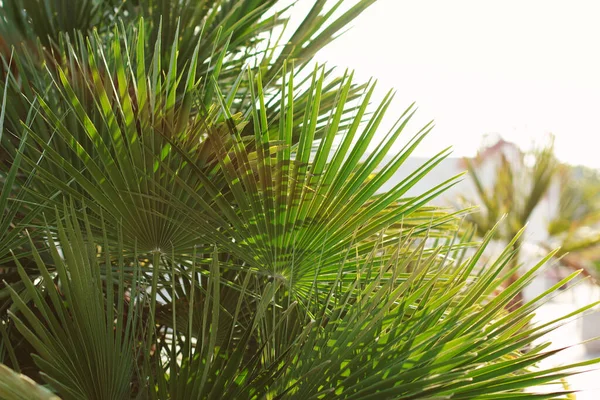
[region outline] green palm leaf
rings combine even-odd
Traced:
[[[412,109],[408,109],[376,150],[363,161],[364,156],[391,98],[387,97],[364,129],[358,129],[369,100],[367,95],[349,131],[343,133],[341,145],[336,149],[331,148],[333,141],[340,133],[338,125],[344,106],[343,102],[351,84],[350,78],[341,88],[340,103],[330,117],[330,121],[315,152],[311,151],[315,130],[323,75],[315,71],[313,82],[314,107],[306,112],[298,145],[294,146],[291,136],[291,126],[281,122],[278,141],[270,141],[268,133],[268,123],[263,104],[262,89],[258,78],[258,97],[254,111],[254,143],[246,145],[240,133],[234,131],[229,145],[218,132],[209,132],[209,138],[215,147],[215,152],[233,198],[223,209],[234,208],[238,211],[233,219],[229,219],[237,245],[243,249],[241,257],[271,277],[285,282],[306,297],[315,276],[323,277],[325,283],[329,283],[347,246],[346,238],[352,237],[355,242],[382,241],[385,246],[396,245],[399,235],[386,236],[385,230],[394,224],[406,222],[406,229],[399,234],[406,234],[409,230],[430,227],[453,220],[450,216],[429,214],[429,219],[420,223],[411,219],[412,213],[417,211],[431,199],[453,184],[453,179],[418,197],[401,200],[402,195],[446,156],[448,152],[442,152],[384,195],[373,198],[377,191],[394,173],[428,132],[431,127],[426,127],[407,143],[402,151],[376,173],[378,167],[412,116]],[[282,110],[288,110],[280,121],[288,120],[293,112],[293,80],[290,78],[288,92],[282,96]],[[355,139],[358,145],[350,152],[350,145]],[[251,155],[248,149],[256,149],[256,156]],[[283,147],[272,155],[272,148]],[[225,107],[222,112],[230,115]]]
[[[166,289],[174,302],[178,294],[179,276],[188,281],[187,306],[171,308],[171,327],[146,326],[146,297],[159,295],[136,267],[132,274],[124,273],[122,252],[116,248],[119,276],[111,275],[110,268],[100,268],[112,264],[107,242],[98,254],[89,227],[84,231],[70,209],[68,222],[58,227],[60,244],[53,252],[58,277],[52,277],[42,262],[37,263],[45,280],[36,285],[23,276],[38,311],[34,312],[13,292],[18,311],[12,317],[36,350],[36,358],[45,378],[63,398],[130,398],[124,394],[133,388],[151,398],[261,398],[268,395],[277,398],[457,398],[474,399],[522,397],[524,389],[555,382],[574,373],[575,368],[592,365],[598,360],[544,370],[531,367],[561,350],[547,350],[547,343],[536,341],[551,330],[595,304],[549,322],[522,330],[546,296],[575,277],[576,273],[509,314],[504,307],[533,278],[554,254],[550,254],[497,297],[491,294],[506,279],[501,272],[514,255],[511,244],[479,277],[470,274],[493,236],[489,235],[471,258],[461,262],[434,254],[423,258],[424,242],[412,250],[414,266],[398,259],[384,267],[372,256],[359,265],[360,272],[348,286],[338,285],[345,266],[340,264],[338,277],[328,290],[313,292],[309,306],[315,313],[307,313],[287,301],[289,293],[278,281],[267,283],[259,297],[243,290],[235,307],[226,306],[217,249],[213,252],[206,282],[194,264],[181,275],[168,255],[154,259],[154,273],[161,266],[172,278]],[[536,398],[565,398],[571,391],[538,394],[534,391],[526,395]],[[116,293],[110,284],[102,289],[101,270],[116,280]],[[155,331],[149,338],[151,346],[134,338]],[[0,380],[15,385],[12,373]],[[518,350],[527,345],[533,346],[526,354]],[[72,369],[82,362],[90,368]],[[56,252],[59,247],[64,253],[64,259]],[[386,279],[390,272],[399,279]],[[224,321],[223,312],[232,313]],[[139,297],[136,307],[131,301]]]
[[[21,400],[26,398],[33,400],[61,400],[50,391],[34,382],[26,376],[18,374],[8,368],[4,365],[0,363],[0,395],[3,399],[10,400]]]
[[[14,260],[1,265],[17,279],[5,280],[0,299],[6,300],[0,325],[0,358],[19,373],[23,348],[32,353],[35,366],[21,369],[65,399],[166,398],[293,398],[412,399],[567,398],[572,390],[538,394],[537,386],[556,383],[598,360],[549,369],[537,369],[539,362],[558,353],[540,338],[596,303],[541,325],[532,325],[533,314],[552,292],[577,276],[576,272],[528,303],[514,301],[556,252],[551,253],[523,275],[515,276],[523,225],[549,184],[555,161],[549,156],[537,165],[529,196],[517,197],[518,177],[507,168],[497,180],[494,197],[479,183],[478,188],[491,213],[482,219],[489,231],[480,245],[472,243],[473,230],[460,234],[459,220],[467,211],[451,212],[427,204],[459,180],[460,175],[411,198],[407,193],[450,153],[444,149],[385,192],[381,191],[433,127],[431,123],[404,139],[416,109],[411,104],[381,141],[377,134],[394,95],[391,91],[372,110],[369,106],[376,84],[356,85],[352,72],[336,78],[330,70],[308,63],[313,55],[373,1],[359,1],[340,14],[342,2],[316,1],[297,29],[277,31],[287,16],[273,12],[277,1],[126,1],[120,9],[92,14],[87,5],[107,5],[99,1],[49,15],[55,37],[32,50],[17,49],[16,73],[7,74],[0,118],[5,173],[0,198],[3,213],[0,226],[12,228],[1,237],[0,250],[14,250]],[[28,383],[10,370],[0,368],[0,388],[15,396]],[[495,234],[507,242],[506,250],[483,267],[481,258]],[[68,13],[79,10],[69,29],[57,23]],[[102,29],[90,34],[84,24],[101,17]],[[23,7],[26,21],[49,17]],[[518,211],[504,222],[495,222],[505,208]],[[112,14],[123,11],[123,19],[114,23]],[[79,27],[83,32],[63,34]]]
[[[347,130],[340,127],[352,85],[352,75],[345,77],[337,89],[339,101],[322,130],[321,142],[314,148],[319,117],[324,74],[315,69],[309,94],[311,107],[305,109],[297,146],[293,139],[295,98],[293,73],[286,75],[286,88],[280,99],[281,117],[274,121],[279,137],[271,139],[264,92],[260,80],[252,91],[255,106],[250,109],[252,123],[245,125],[238,115],[232,115],[218,86],[213,87],[221,106],[190,112],[198,87],[193,66],[182,73],[177,73],[176,42],[168,72],[163,83],[158,50],[149,71],[145,70],[144,25],[141,21],[136,43],[128,38],[125,48],[136,52],[133,57],[122,48],[117,35],[111,58],[92,43],[88,47],[87,62],[79,62],[79,69],[89,72],[87,98],[78,94],[65,70],[59,69],[55,89],[65,99],[67,115],[75,117],[82,132],[76,137],[52,107],[39,95],[42,115],[48,126],[56,130],[51,142],[25,124],[25,130],[37,142],[27,162],[36,166],[42,185],[60,189],[87,205],[95,214],[90,218],[97,227],[100,213],[123,227],[127,247],[142,252],[167,251],[174,245],[176,254],[189,256],[194,246],[210,247],[210,240],[263,272],[290,280],[308,279],[315,271],[316,260],[333,265],[345,251],[345,238],[354,234],[356,241],[381,240],[388,246],[397,242],[395,235],[378,237],[383,230],[402,224],[404,234],[412,230],[438,232],[455,218],[435,209],[423,208],[429,200],[454,183],[453,179],[416,198],[401,198],[407,191],[449,153],[443,151],[383,196],[376,193],[402,164],[432,127],[426,126],[385,166],[382,162],[413,115],[412,105],[373,153],[367,157],[366,152],[391,100],[388,95],[363,129],[362,124],[374,87],[369,88]],[[115,81],[102,81],[99,64],[114,68]],[[72,177],[66,182],[52,172],[59,167]],[[91,95],[96,109],[94,113],[87,112],[84,103]],[[137,70],[136,77],[125,73],[127,62],[138,61],[129,70]],[[182,85],[184,101],[175,102],[175,94]],[[295,265],[297,277],[281,265]],[[337,148],[332,144],[341,137],[341,142]],[[360,144],[351,150],[354,141]]]
[[[65,399],[100,398],[126,398],[130,395],[136,371],[136,348],[140,334],[141,308],[143,304],[138,287],[142,282],[134,263],[133,276],[124,273],[125,264],[121,257],[118,261],[118,275],[113,276],[109,252],[99,255],[90,235],[82,232],[77,219],[68,219],[64,226],[60,221],[57,228],[60,248],[50,241],[50,249],[55,270],[51,273],[35,249],[33,255],[42,278],[40,282],[32,282],[18,261],[19,273],[25,285],[27,293],[35,307],[29,306],[17,292],[10,289],[16,309],[10,315],[17,328],[35,350],[34,360],[42,372],[42,377]],[[101,278],[101,264],[104,260],[105,278]]]

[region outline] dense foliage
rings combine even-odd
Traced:
[[[481,244],[471,242],[472,234],[458,234],[461,215],[427,205],[460,178],[456,177],[416,197],[406,193],[449,154],[446,148],[384,193],[380,192],[431,129],[430,123],[405,140],[415,110],[411,105],[381,141],[377,133],[394,93],[371,107],[375,84],[355,84],[352,72],[340,74],[310,62],[311,57],[374,1],[348,3],[317,0],[295,29],[288,29],[289,9],[275,1],[78,1],[4,0],[0,28],[4,47],[1,114],[2,176],[0,235],[0,336],[0,397],[8,399],[138,399],[261,398],[437,399],[566,398],[570,390],[544,392],[543,386],[571,375],[577,365],[543,370],[534,366],[554,353],[543,340],[544,334],[591,306],[542,325],[530,325],[534,312],[551,292],[576,276],[576,272],[544,294],[507,312],[506,307],[552,256],[553,252],[497,295],[495,291],[511,278],[521,232],[517,232],[496,260],[483,267],[480,258],[496,231],[492,228]],[[402,151],[391,150],[402,140]]]

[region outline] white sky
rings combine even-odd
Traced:
[[[353,28],[319,54],[317,59],[328,64],[354,69],[358,78],[365,80],[372,76],[378,78],[381,91],[394,87],[398,91],[395,102],[389,113],[391,120],[414,100],[418,106],[417,120],[420,125],[434,118],[437,126],[417,154],[428,156],[451,144],[456,156],[474,155],[485,133],[496,133],[526,148],[549,132],[555,133],[557,156],[567,162],[600,168],[600,0],[380,0],[353,23]]]

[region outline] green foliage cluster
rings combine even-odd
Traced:
[[[460,215],[427,204],[459,179],[459,175],[415,197],[406,193],[449,154],[446,148],[383,194],[379,189],[390,180],[433,126],[428,124],[407,140],[400,152],[391,153],[416,112],[410,105],[380,142],[376,134],[394,95],[391,91],[376,107],[371,107],[375,83],[355,84],[352,72],[336,76],[334,70],[312,64],[310,58],[374,1],[317,1],[291,30],[290,9],[274,0],[80,1],[3,0],[0,27],[4,48],[1,115],[2,175],[0,234],[0,362],[0,397],[4,399],[247,399],[447,399],[568,398],[572,390],[542,390],[597,360],[549,369],[534,368],[539,362],[557,353],[542,339],[546,333],[595,304],[541,325],[530,325],[535,311],[551,292],[575,277],[575,273],[533,300],[507,313],[506,307],[552,256],[553,252],[499,294],[495,291],[510,278],[521,230],[497,259],[482,268],[480,260],[495,231],[473,244],[470,234],[459,234]]]

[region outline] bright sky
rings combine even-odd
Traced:
[[[434,118],[436,127],[417,155],[430,155],[444,147],[452,145],[456,156],[474,155],[485,133],[496,133],[526,148],[552,131],[556,137],[556,153],[563,161],[600,168],[600,50],[600,0],[380,0],[353,23],[354,27],[317,56],[319,61],[355,70],[358,77],[365,80],[372,76],[378,78],[381,89],[396,88],[398,92],[389,117],[396,116],[414,100],[419,107],[418,126]]]

